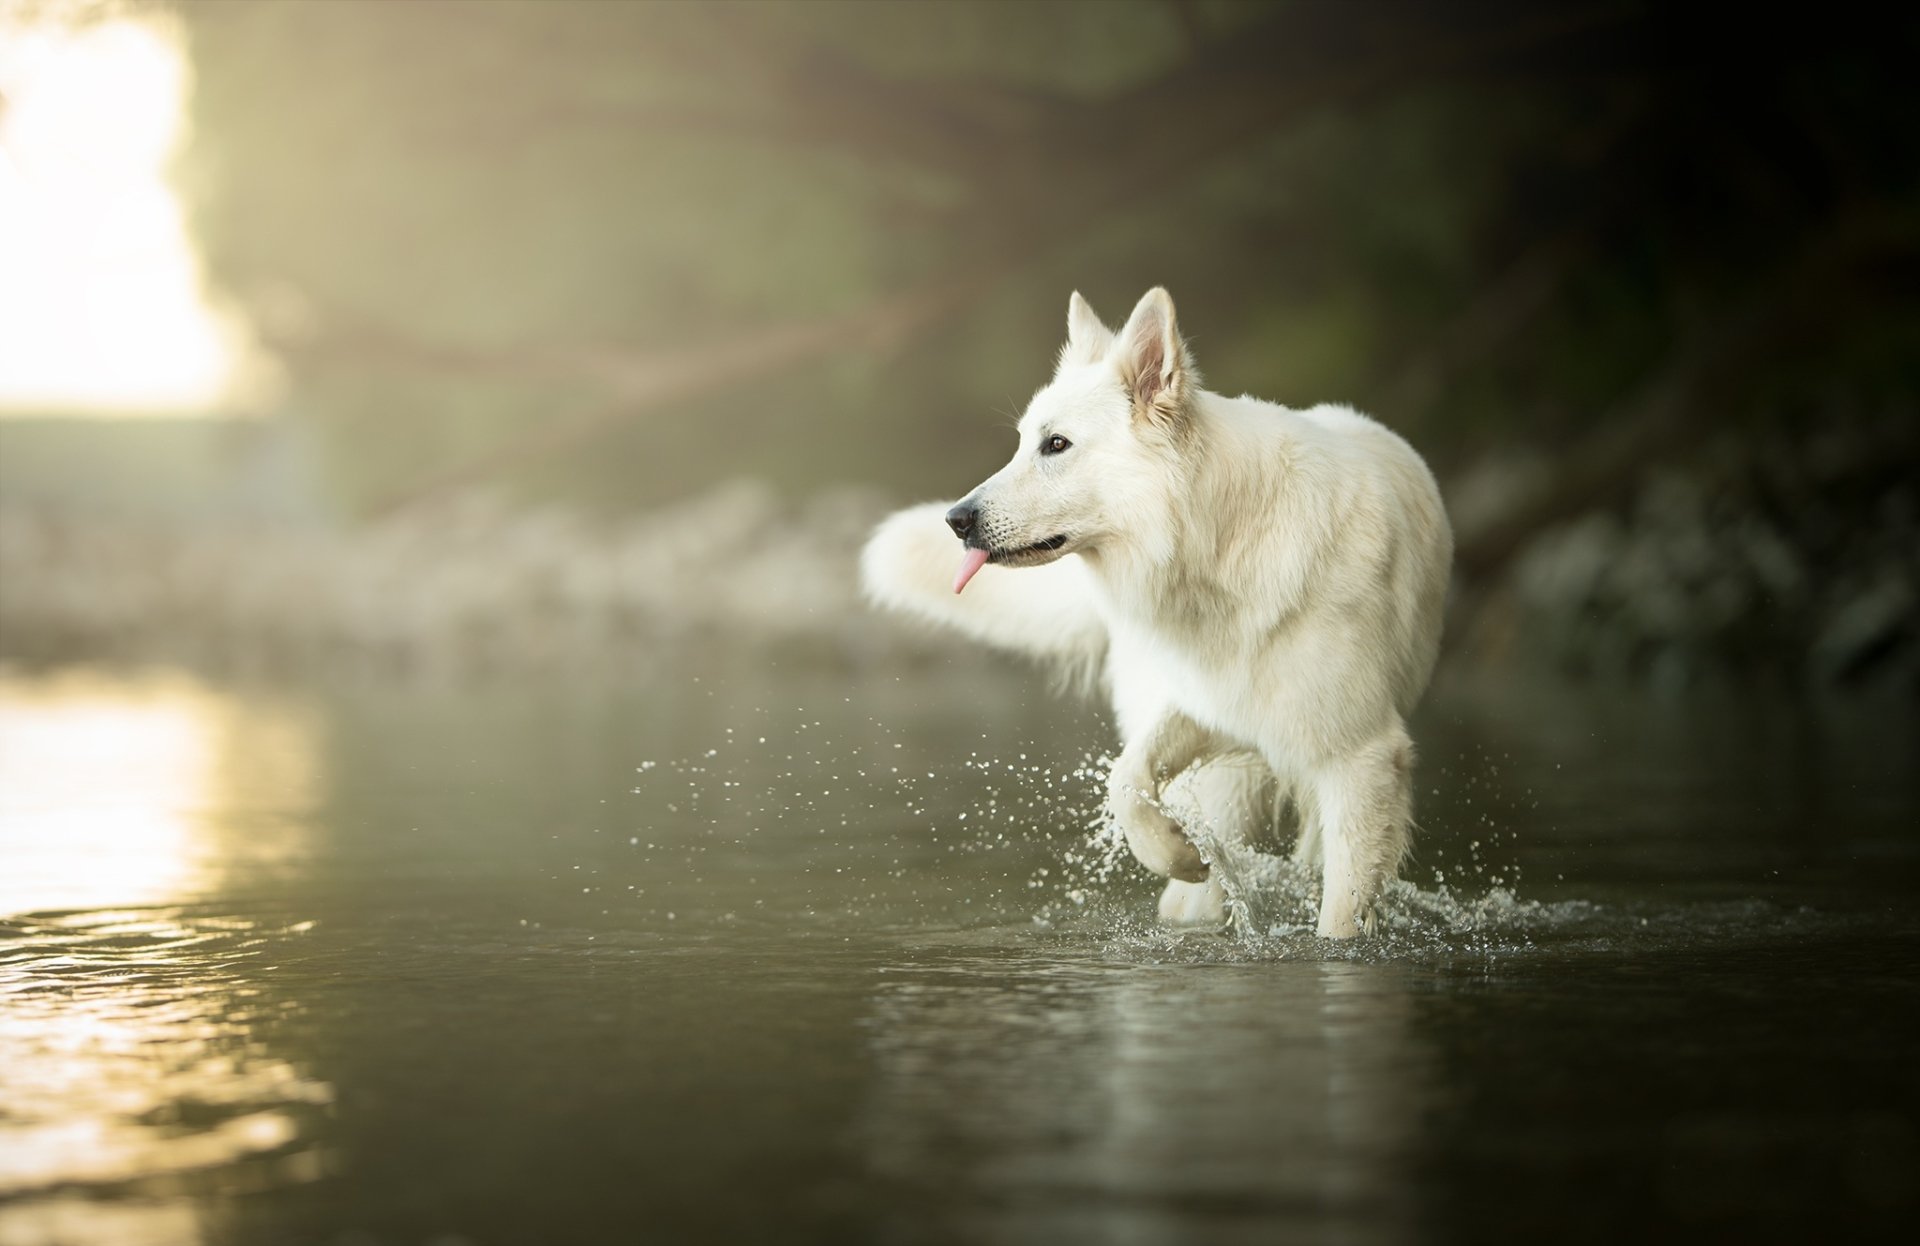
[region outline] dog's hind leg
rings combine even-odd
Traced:
[[[1324,862],[1323,890],[1317,932],[1321,937],[1344,938],[1375,930],[1374,906],[1383,885],[1396,875],[1410,843],[1412,745],[1397,717],[1390,729],[1363,746],[1316,769],[1311,775],[1313,819],[1318,821]]]
[[[1108,811],[1137,860],[1155,873],[1184,882],[1198,883],[1207,879],[1210,870],[1191,840],[1159,804],[1163,784],[1186,769],[1215,746],[1212,735],[1183,714],[1169,709],[1146,731],[1127,742],[1108,775]]]

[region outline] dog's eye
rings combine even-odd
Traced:
[[[1048,455],[1061,453],[1070,447],[1072,443],[1065,437],[1055,433],[1042,443],[1041,453]]]

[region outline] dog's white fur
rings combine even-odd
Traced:
[[[1247,397],[1225,398],[1202,389],[1165,290],[1146,294],[1118,335],[1075,293],[1069,302],[1069,336],[1053,378],[1028,405],[1014,458],[962,501],[978,515],[970,539],[992,557],[963,594],[950,587],[959,552],[936,503],[900,511],[881,524],[863,553],[863,583],[876,602],[954,627],[992,645],[1068,663],[1103,664],[1123,742],[1108,781],[1107,808],[1137,859],[1170,880],[1159,909],[1169,921],[1220,922],[1225,896],[1194,843],[1161,806],[1163,785],[1184,772],[1188,797],[1219,836],[1257,836],[1290,804],[1301,824],[1294,855],[1324,871],[1318,933],[1341,938],[1374,928],[1374,902],[1409,848],[1412,751],[1404,720],[1424,690],[1437,654],[1453,538],[1432,475],[1406,441],[1373,420],[1338,405],[1295,410]]]

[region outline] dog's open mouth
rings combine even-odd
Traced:
[[[1042,541],[1014,549],[993,551],[990,555],[990,561],[1004,565],[1018,565],[1021,561],[1058,550],[1066,544],[1069,538],[1066,534],[1060,534]]]
[[[1069,539],[1068,535],[1061,534],[1039,542],[1011,549],[988,550],[970,545],[965,550],[962,563],[955,577],[953,592],[960,593],[978,570],[989,561],[1002,566],[1022,566],[1050,560],[1049,556],[1064,547]]]

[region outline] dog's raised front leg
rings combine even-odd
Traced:
[[[1275,777],[1263,759],[1252,753],[1217,752],[1201,759],[1163,788],[1163,799],[1179,819],[1197,815],[1199,822],[1185,821],[1188,838],[1214,845],[1214,852],[1246,850],[1266,842],[1274,833],[1279,794]],[[1159,918],[1170,925],[1218,928],[1227,921],[1227,896],[1220,869],[1214,868],[1205,882],[1189,883],[1169,878],[1158,903]]]
[[[1196,761],[1209,747],[1212,739],[1207,731],[1178,711],[1170,711],[1148,730],[1125,745],[1108,777],[1108,811],[1137,860],[1159,875],[1186,882],[1201,882],[1209,876],[1208,866],[1178,824],[1165,814],[1159,804],[1162,785]]]

